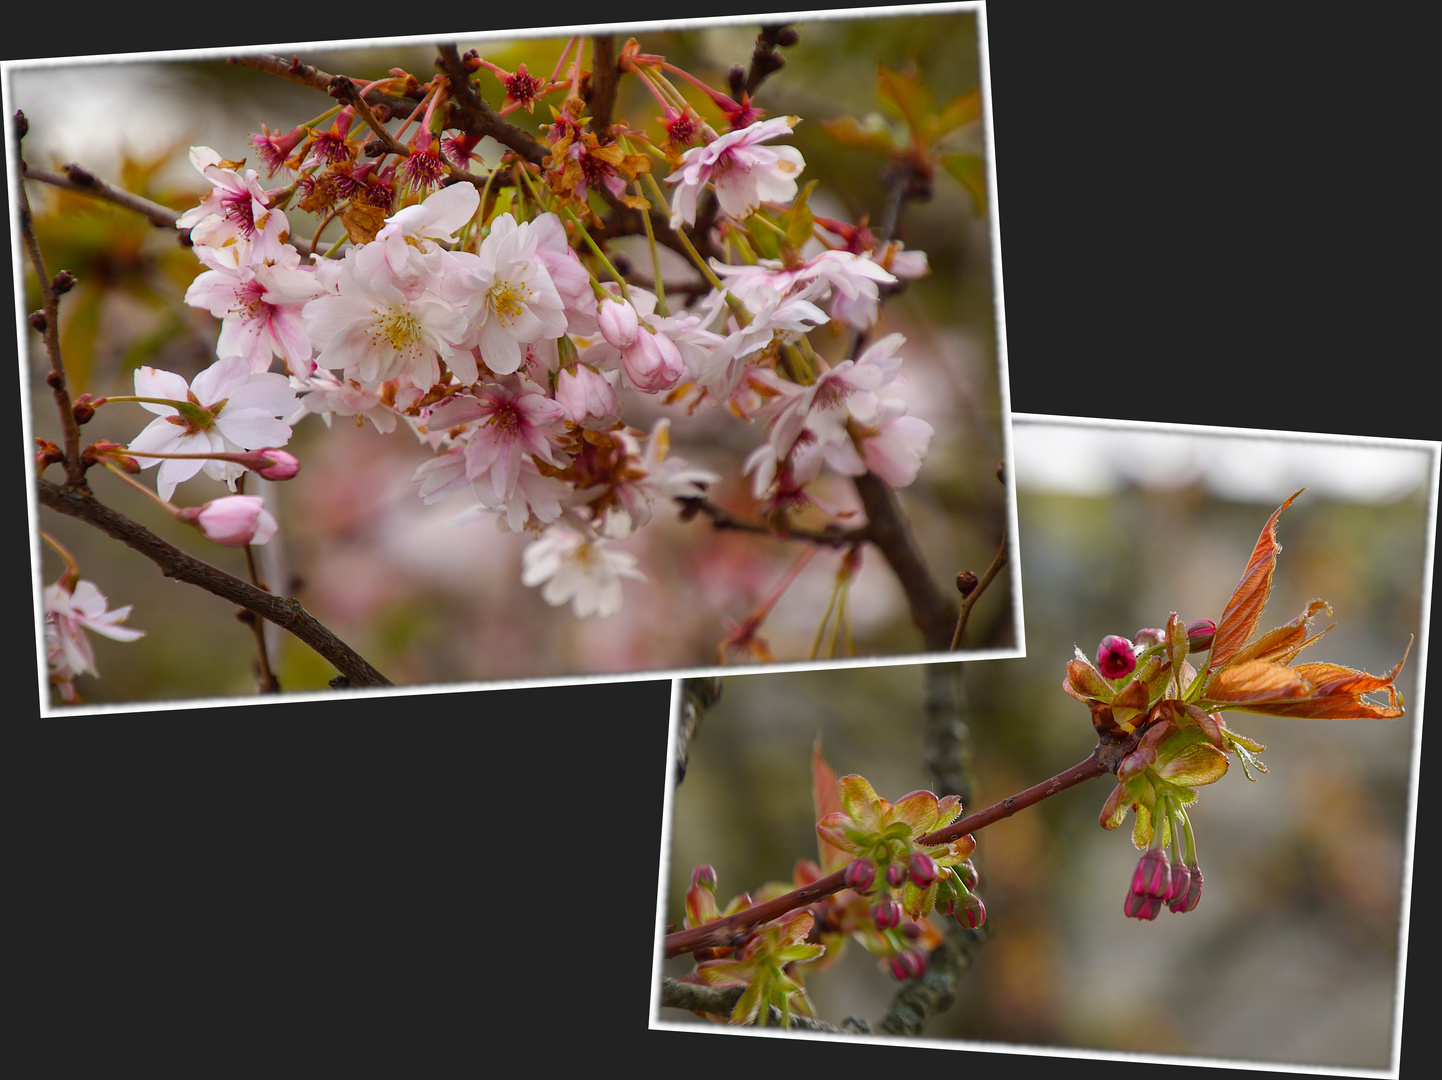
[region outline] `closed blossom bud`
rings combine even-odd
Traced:
[[[967,859],[953,869],[959,880],[967,891],[975,891],[979,882],[979,875],[971,860]]]
[[[631,304],[623,300],[607,298],[601,301],[597,313],[597,325],[604,340],[615,349],[622,350],[627,349],[634,345],[640,332],[639,316]]]
[[[1136,668],[1136,655],[1131,642],[1118,635],[1107,635],[1101,641],[1097,656],[1097,666],[1102,675],[1110,679],[1121,678],[1131,673]]]
[[[657,393],[672,389],[687,372],[678,347],[664,334],[653,331],[643,325],[632,345],[621,350],[623,370],[634,386],[643,393]]]
[[[263,456],[272,460],[272,464],[256,469],[257,474],[266,479],[274,481],[284,481],[292,478],[299,472],[299,460],[293,455],[286,451],[275,448],[266,448],[258,452]]]
[[[85,393],[78,396],[72,403],[72,412],[76,422],[79,426],[88,423],[94,416],[96,405],[103,402],[105,398],[95,399],[90,393]]]
[[[901,922],[902,909],[899,903],[892,899],[886,898],[871,906],[871,912],[873,920],[878,929],[883,930],[894,928]]]
[[[927,960],[925,954],[912,950],[908,950],[892,956],[889,961],[889,966],[894,977],[899,981],[906,981],[918,978],[926,972]]]
[[[977,929],[985,923],[986,917],[985,907],[981,899],[974,894],[969,894],[965,901],[956,905],[954,916],[960,924],[969,929]]]
[[[867,892],[873,885],[876,874],[876,865],[871,859],[862,857],[854,860],[846,866],[842,879],[848,888],[861,893]]]
[[[256,496],[235,495],[213,500],[201,506],[182,509],[177,515],[180,520],[197,527],[206,538],[226,546],[239,547],[267,542],[277,530],[277,522],[264,507],[263,499]]]
[[[1165,631],[1158,628],[1142,628],[1132,638],[1133,645],[1140,649],[1160,644],[1165,640]]]
[[[1199,902],[1203,884],[1202,873],[1196,864],[1190,863],[1180,868],[1178,872],[1185,871],[1187,875],[1187,880],[1185,893],[1180,893],[1174,882],[1171,898],[1167,901],[1171,911],[1181,913],[1193,910]]]
[[[932,857],[924,853],[918,852],[911,857],[908,867],[908,873],[911,881],[923,889],[938,877],[938,866]]]
[[[1161,901],[1152,897],[1142,896],[1135,893],[1129,892],[1124,903],[1124,913],[1129,917],[1147,921],[1154,920],[1161,910]]]
[[[717,884],[717,875],[714,867],[708,864],[704,864],[695,868],[693,872],[693,886],[698,886],[713,891]]]
[[[1171,869],[1169,857],[1163,848],[1151,848],[1144,853],[1138,863],[1131,883],[1131,892],[1136,895],[1166,900],[1171,892]]]
[[[897,862],[891,862],[886,866],[885,876],[888,884],[894,887],[900,887],[906,879],[907,871],[903,865]]]
[[[1215,623],[1209,620],[1200,620],[1188,624],[1186,628],[1188,637],[1188,650],[1193,653],[1208,650],[1211,646],[1216,628]]]

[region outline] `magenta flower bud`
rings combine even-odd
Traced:
[[[843,879],[847,887],[860,893],[864,893],[870,890],[875,880],[876,870],[875,863],[869,858],[862,857],[854,860],[848,864],[843,873]]]
[[[291,479],[298,473],[300,465],[298,460],[292,453],[276,448],[265,448],[258,452],[261,456],[272,460],[272,464],[256,469],[257,474],[266,479],[276,481],[282,481]]]
[[[223,545],[237,547],[267,542],[277,530],[277,523],[265,508],[261,497],[237,495],[213,500],[197,508],[185,508],[178,513],[179,519],[198,528],[206,538]]]
[[[891,862],[886,866],[885,876],[889,885],[893,887],[900,887],[906,879],[907,871],[903,865],[897,862]]]
[[[717,884],[717,875],[714,867],[708,864],[704,864],[695,868],[693,872],[693,886],[698,886],[713,891]]]
[[[1170,861],[1166,851],[1161,848],[1151,848],[1142,855],[1135,870],[1130,890],[1133,895],[1153,898],[1159,900],[1167,900],[1171,893],[1171,870]]]
[[[1102,675],[1110,679],[1120,678],[1131,673],[1136,668],[1136,655],[1131,642],[1117,635],[1107,635],[1101,641],[1097,656],[1097,666]]]
[[[974,894],[969,894],[963,903],[956,906],[955,916],[962,925],[969,929],[977,929],[985,923],[986,917],[986,911],[982,900]]]
[[[979,882],[979,874],[971,860],[967,859],[953,869],[963,887],[968,891],[975,891]]]
[[[1140,896],[1134,893],[1129,892],[1124,905],[1124,911],[1127,917],[1135,918],[1148,921],[1155,919],[1161,910],[1161,901],[1152,897]]]
[[[921,888],[925,888],[938,877],[939,869],[934,859],[925,853],[918,852],[912,855],[908,867],[908,874],[912,882]]]
[[[1136,648],[1141,649],[1160,644],[1166,639],[1164,630],[1157,628],[1145,628],[1138,631],[1131,640]]]
[[[1196,864],[1188,864],[1178,869],[1178,872],[1185,871],[1187,875],[1187,882],[1184,895],[1174,884],[1168,906],[1172,912],[1183,913],[1193,910],[1199,902],[1203,884],[1202,872]]]
[[[1204,651],[1211,647],[1215,633],[1216,627],[1215,623],[1209,620],[1200,620],[1188,624],[1186,628],[1188,637],[1188,650],[1192,653]]]
[[[885,930],[896,927],[900,922],[902,914],[902,909],[899,903],[892,899],[888,898],[872,905],[871,912],[874,922],[878,929]]]
[[[889,966],[894,977],[899,981],[906,981],[918,978],[925,973],[927,965],[926,957],[918,952],[909,950],[893,955],[889,960]]]

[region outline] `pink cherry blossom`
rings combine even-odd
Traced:
[[[608,617],[620,609],[622,602],[622,577],[645,581],[645,575],[635,567],[635,556],[609,549],[606,538],[586,535],[564,524],[554,524],[523,550],[522,582],[529,587],[542,586],[542,596],[549,605],[557,606],[570,602],[576,617]]]
[[[270,195],[260,185],[258,174],[253,170],[246,170],[244,175],[224,166],[220,154],[208,147],[191,147],[190,162],[213,186],[198,206],[180,215],[176,223],[179,228],[189,229],[192,243],[214,249],[215,260],[237,267],[255,262],[280,261],[283,257],[283,241],[290,231],[284,212],[269,207]]]
[[[786,202],[797,194],[797,176],[805,166],[801,153],[791,146],[765,147],[761,143],[792,131],[799,118],[790,116],[761,121],[720,136],[707,145],[690,149],[682,157],[681,167],[665,179],[676,186],[672,200],[671,226],[677,229],[683,221],[694,226],[699,193],[708,182],[713,186],[721,211],[730,218],[745,218],[763,202]]]
[[[268,369],[274,356],[280,356],[290,371],[304,374],[311,369],[312,344],[301,317],[304,304],[326,292],[315,273],[282,263],[248,264],[233,268],[218,264],[198,275],[185,294],[187,304],[207,310],[222,321],[217,354],[244,356],[256,372]],[[203,260],[205,249],[197,248]]]
[[[427,421],[428,430],[437,431],[458,425],[469,425],[463,435],[466,477],[487,495],[481,500],[491,506],[504,502],[518,483],[523,457],[528,454],[550,465],[561,467],[563,460],[557,457],[559,437],[565,433],[568,416],[564,406],[547,396],[539,386],[515,374],[497,382],[476,385],[469,394],[458,395],[433,410]]]
[[[231,483],[244,471],[242,466],[231,462],[185,458],[146,459],[146,451],[167,454],[221,453],[281,446],[290,440],[291,427],[283,420],[297,408],[296,395],[285,375],[254,371],[243,357],[227,357],[206,368],[189,384],[178,374],[144,366],[135,371],[136,396],[189,402],[203,411],[199,420],[173,406],[144,400],[141,406],[159,416],[128,443],[128,451],[144,468],[158,463],[157,492],[167,501],[181,482],[204,470],[208,476]]]
[[[63,579],[44,588],[42,595],[47,656],[52,679],[67,686],[75,676],[83,674],[98,675],[93,647],[86,634],[88,630],[117,641],[132,641],[144,636],[145,631],[117,625],[131,613],[131,604],[109,611],[107,599],[93,582],[79,579],[70,590]]]

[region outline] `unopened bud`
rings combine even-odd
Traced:
[[[916,951],[908,950],[892,956],[889,961],[889,966],[894,977],[899,981],[906,981],[918,978],[926,972],[927,963],[925,955]]]
[[[976,588],[979,583],[977,575],[970,571],[961,571],[956,574],[956,588],[963,598],[968,597]]]
[[[980,898],[974,894],[970,894],[964,902],[957,905],[955,909],[955,917],[961,925],[969,929],[977,929],[985,923],[986,917],[986,912],[984,904]]]
[[[83,425],[89,422],[94,416],[96,404],[102,403],[104,399],[94,399],[91,394],[85,393],[76,398],[72,404],[72,411],[77,424]]]
[[[1136,668],[1136,655],[1131,642],[1118,635],[1107,635],[1101,641],[1097,656],[1097,666],[1102,675],[1110,679],[1117,679],[1130,674]]]
[[[713,866],[707,864],[696,867],[693,871],[693,886],[698,886],[713,891],[717,884],[717,875]]]
[[[842,879],[848,888],[861,893],[867,892],[873,885],[876,874],[876,867],[874,862],[869,858],[862,857],[854,860],[846,866]]]
[[[900,923],[902,912],[900,904],[892,899],[886,898],[871,906],[871,912],[873,920],[878,929],[883,930],[894,928]]]
[[[1143,628],[1133,636],[1132,643],[1136,648],[1141,649],[1160,644],[1165,640],[1165,631],[1158,628]]]
[[[917,852],[911,857],[908,867],[908,873],[911,881],[921,888],[925,888],[938,878],[939,869],[934,859],[925,853]]]
[[[885,876],[888,884],[894,887],[900,887],[906,879],[907,875],[907,870],[903,865],[898,862],[891,862],[886,866]]]
[[[48,326],[47,316],[43,310],[37,310],[30,313],[28,318],[29,324],[37,333],[45,334]]]
[[[1147,921],[1154,920],[1161,911],[1161,901],[1151,897],[1142,896],[1129,892],[1124,905],[1124,913],[1129,917]]]
[[[968,859],[953,868],[956,875],[967,891],[975,891],[979,882],[979,875],[972,861]]]
[[[274,481],[282,481],[292,479],[299,472],[299,461],[294,455],[286,451],[274,448],[265,448],[258,452],[265,458],[271,459],[271,464],[256,469],[257,474],[266,479]]]
[[[1200,620],[1187,625],[1188,651],[1192,653],[1204,651],[1211,647],[1215,633],[1216,627],[1215,623],[1209,620]]]
[[[1169,857],[1163,848],[1151,848],[1142,855],[1137,865],[1132,881],[1131,890],[1132,894],[1163,900],[1167,900],[1171,893],[1171,869]]]
[[[1185,893],[1180,892],[1175,882],[1168,903],[1170,910],[1177,913],[1183,913],[1193,910],[1199,902],[1203,884],[1202,872],[1196,864],[1187,864],[1178,869],[1178,873],[1185,871],[1187,876]]]
[[[76,277],[68,270],[61,270],[55,276],[52,281],[52,287],[56,295],[62,295],[72,289],[76,283]]]

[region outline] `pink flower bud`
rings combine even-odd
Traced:
[[[1138,631],[1132,638],[1133,645],[1140,649],[1160,644],[1165,640],[1165,631],[1158,628],[1145,628]]]
[[[888,884],[894,887],[900,887],[906,879],[907,870],[901,863],[893,862],[887,865],[885,875]]]
[[[981,899],[974,894],[969,894],[964,902],[956,906],[955,916],[962,925],[969,929],[977,929],[985,923],[986,917],[985,907]]]
[[[875,879],[876,871],[875,863],[869,858],[858,858],[849,863],[845,869],[843,879],[847,887],[857,892],[864,893],[871,889]]]
[[[1124,905],[1124,913],[1129,917],[1147,921],[1154,920],[1161,911],[1161,901],[1151,897],[1141,896],[1129,892]]]
[[[684,362],[676,345],[665,335],[642,327],[632,345],[622,350],[622,367],[635,388],[645,393],[657,393],[672,389],[686,373]]]
[[[717,875],[714,867],[708,864],[704,864],[695,868],[693,872],[693,886],[697,886],[714,891],[717,884]]]
[[[1135,895],[1154,898],[1160,900],[1166,900],[1171,892],[1171,870],[1170,861],[1166,851],[1161,848],[1151,848],[1142,855],[1135,871],[1130,890]]]
[[[1188,645],[1189,652],[1193,653],[1207,650],[1211,647],[1216,628],[1215,623],[1209,620],[1198,620],[1187,625]]]
[[[925,973],[927,966],[927,959],[925,955],[919,952],[910,950],[893,955],[889,961],[889,966],[894,977],[899,981],[906,981],[918,978]]]
[[[971,860],[968,859],[953,868],[956,875],[963,887],[968,891],[975,891],[979,882],[979,874]]]
[[[878,929],[883,930],[894,928],[900,923],[902,912],[900,904],[893,899],[887,898],[871,906],[871,912],[874,922]]]
[[[603,339],[610,345],[619,350],[625,350],[636,344],[640,330],[639,316],[631,304],[623,300],[609,298],[601,301],[597,316],[597,324]]]
[[[1136,655],[1131,643],[1118,635],[1107,635],[1101,641],[1097,656],[1097,666],[1102,675],[1110,679],[1121,678],[1131,673],[1136,668]]]
[[[909,877],[918,887],[925,888],[938,877],[939,869],[933,857],[919,851],[912,856],[908,866]]]
[[[572,422],[583,425],[588,416],[594,417],[603,424],[613,422],[620,418],[621,408],[614,389],[602,373],[583,363],[561,368],[557,375],[555,400],[565,408]]]
[[[213,500],[197,508],[184,508],[177,516],[183,521],[197,527],[206,538],[223,545],[237,547],[267,542],[277,530],[277,522],[264,507],[261,497],[237,495]]]
[[[1203,884],[1202,873],[1196,864],[1187,864],[1177,869],[1177,874],[1185,871],[1187,876],[1185,892],[1181,892],[1174,881],[1168,905],[1172,912],[1183,913],[1193,910],[1199,902]]]
[[[298,473],[300,465],[298,460],[292,453],[276,448],[265,448],[258,452],[264,458],[271,459],[273,463],[256,469],[257,474],[266,479],[274,481],[282,481],[291,479]]]

